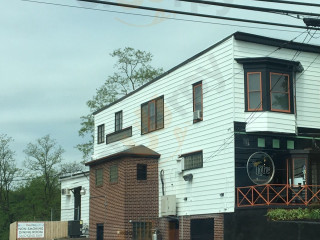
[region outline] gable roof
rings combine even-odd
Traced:
[[[236,32],[218,42],[190,58],[186,60],[164,73],[135,90],[113,102],[109,104],[94,112],[93,115],[95,115],[132,95],[151,84],[156,81],[168,75],[174,71],[206,53],[227,40],[233,37],[237,40],[242,41],[260,44],[282,48],[290,49],[300,51],[315,53],[320,53],[320,46],[316,45],[301,43],[296,42],[292,41],[277,39],[253,34],[241,32]]]
[[[144,158],[159,159],[161,155],[158,153],[148,148],[143,145],[139,145],[117,153],[101,158],[85,163],[86,166],[90,166],[100,164],[104,162],[112,160],[118,158],[126,157],[130,157],[137,158],[137,157]]]

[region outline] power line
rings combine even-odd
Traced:
[[[265,8],[252,6],[242,5],[232,4],[226,3],[214,2],[203,0],[178,0],[180,1],[193,3],[197,3],[209,5],[226,7],[231,8],[243,9],[244,10],[257,11],[271,13],[278,13],[287,15],[290,14],[302,15],[317,16],[317,17],[320,16],[319,14],[315,13],[311,13],[298,11],[288,10],[277,9],[269,8]]]
[[[307,6],[320,7],[320,4],[312,3],[297,2],[293,1],[279,0],[254,0],[252,1],[268,2],[276,3],[285,4],[299,5],[303,6]]]
[[[159,16],[144,14],[132,13],[120,11],[111,10],[101,9],[86,7],[75,6],[71,5],[46,2],[30,0],[19,0],[21,1],[40,4],[50,5],[64,7],[68,7],[72,8],[88,10],[105,12],[114,13],[137,16],[154,18],[172,20],[189,22],[198,23],[227,26],[254,29],[266,30],[275,31],[288,32],[297,33],[301,33],[300,31],[292,30],[287,30],[272,28],[263,27],[247,26],[234,24],[220,23],[211,22],[207,21],[195,20],[187,19],[172,17]]]
[[[174,10],[159,8],[150,7],[142,6],[127,4],[120,3],[108,2],[97,0],[79,0],[77,1],[95,3],[114,6],[138,9],[149,11],[165,12],[168,13],[184,15],[199,17],[215,19],[218,19],[230,21],[234,21],[250,23],[256,24],[269,25],[285,27],[292,28],[306,29],[315,30],[319,30],[318,28],[302,26],[286,24],[270,22],[268,22],[253,20],[236,18],[217,16],[215,15],[201,14]]]

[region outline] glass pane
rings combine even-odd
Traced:
[[[149,131],[155,130],[156,126],[155,117],[155,101],[153,101],[149,103]]]
[[[294,165],[293,163],[294,169],[293,168],[294,180],[294,184],[297,185],[300,183],[300,184],[304,185],[306,181],[306,163],[305,159],[294,159]]]
[[[157,119],[156,126],[157,124],[157,129],[163,128],[163,120],[164,122],[163,113],[164,109],[163,98],[156,100],[156,107]]]
[[[199,85],[194,87],[194,100],[195,110],[194,108],[195,112],[197,110],[202,110],[202,85]]]
[[[287,75],[275,74],[271,74],[271,91],[274,92],[288,92],[288,77]]]
[[[283,110],[289,110],[289,103],[288,94],[282,93],[272,93],[272,99],[271,101],[272,109]]]
[[[148,132],[148,104],[146,104],[142,106],[141,109],[142,118],[141,121],[142,133],[144,133]]]
[[[249,81],[249,92],[254,91],[260,91],[260,73],[253,73],[255,74],[250,74],[248,75]]]
[[[259,92],[252,92],[250,93],[249,94],[249,104],[248,108],[251,109],[260,109],[261,107],[261,93]]]

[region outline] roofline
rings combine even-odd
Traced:
[[[132,95],[141,90],[149,85],[166,76],[183,66],[197,58],[206,53],[212,49],[219,45],[233,36],[233,34],[232,34],[204,50],[195,55],[179,64],[169,70],[143,85],[137,89],[124,96],[100,109],[92,113],[95,115],[106,109],[119,102]]]
[[[283,48],[301,51],[315,53],[320,53],[320,45],[314,45],[279,39],[262,36],[248,33],[240,32],[235,32],[211,46],[195,55],[179,64],[157,77],[135,90],[113,102],[109,104],[94,112],[93,111],[93,116],[99,113],[132,95],[146,87],[160,79],[168,75],[174,71],[190,62],[211,50],[227,40],[233,36],[236,40],[248,42]]]
[[[159,159],[161,155],[159,154],[147,154],[135,153],[125,152],[121,152],[119,153],[113,154],[106,157],[103,157],[86,163],[85,162],[85,166],[90,166],[97,165],[103,163],[107,161],[113,160],[117,158],[129,157],[136,158],[146,158],[155,159]]]
[[[62,176],[59,177],[60,180],[63,180],[67,178],[76,177],[80,177],[80,175],[86,176],[84,175],[88,174],[88,176],[90,171],[88,170],[89,171],[84,171],[83,173],[83,171],[75,173],[76,174],[70,174]]]

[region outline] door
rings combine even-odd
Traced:
[[[81,197],[80,190],[81,192],[81,187],[76,187],[78,188],[74,188],[74,220],[81,220]]]
[[[104,236],[103,232],[104,234],[104,228],[103,224],[97,224],[97,233],[96,237],[97,236],[96,240],[103,240]]]
[[[169,240],[178,240],[179,238],[179,222],[177,221],[172,221],[170,222],[169,223]]]

